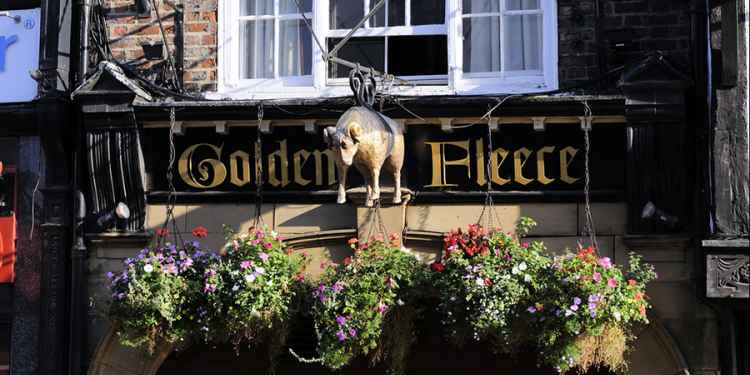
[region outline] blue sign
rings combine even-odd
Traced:
[[[0,36],[0,72],[5,72],[5,58],[7,50],[9,46],[17,41],[18,39],[17,35],[12,35],[8,36]]]

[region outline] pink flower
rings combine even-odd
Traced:
[[[613,288],[617,286],[618,282],[615,278],[609,278],[607,284],[609,287]]]
[[[599,265],[605,269],[609,269],[613,266],[609,257],[604,257],[600,259],[599,260]]]
[[[592,279],[597,283],[601,281],[601,273],[598,272],[594,272]]]
[[[265,249],[269,250],[273,248],[273,247],[272,243],[268,242],[267,241],[264,245]]]
[[[243,269],[247,269],[251,267],[253,263],[252,262],[252,261],[245,260],[240,263],[240,267]]]
[[[262,252],[258,254],[259,258],[264,262],[267,262],[269,258],[269,255],[267,253],[263,252]],[[266,247],[268,248],[268,245],[270,245],[270,243],[268,243]]]

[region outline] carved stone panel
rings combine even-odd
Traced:
[[[706,295],[710,298],[750,298],[749,290],[750,282],[750,255],[731,255],[711,254],[707,256],[707,286]]]

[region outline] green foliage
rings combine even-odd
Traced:
[[[401,373],[413,336],[413,320],[418,309],[415,304],[425,275],[425,267],[412,256],[391,245],[378,240],[356,246],[354,241],[349,242],[355,250],[355,256],[347,260],[343,266],[329,267],[313,293],[314,300],[313,315],[319,342],[318,349],[323,364],[334,369],[344,366],[357,356],[370,354],[374,362],[386,356],[390,361],[390,370],[394,373]]]

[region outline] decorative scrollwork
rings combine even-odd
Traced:
[[[372,109],[375,99],[377,89],[376,82],[371,72],[364,71],[359,68],[351,69],[349,76],[349,83],[355,99],[358,105]]]
[[[713,254],[707,256],[707,297],[718,298],[750,298],[750,255],[723,255]]]

